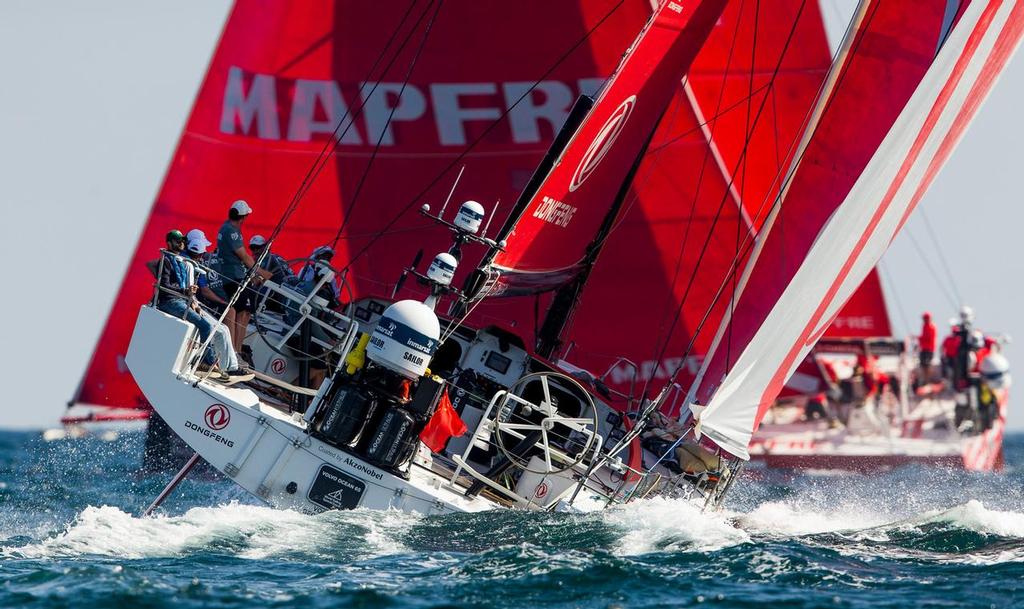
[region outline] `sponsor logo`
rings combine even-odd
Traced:
[[[682,12],[683,8],[681,5],[676,2],[669,2],[667,8],[679,14]]]
[[[357,462],[347,456],[343,462],[350,467],[368,475],[378,480],[383,480],[383,473],[361,463]]]
[[[370,344],[379,349],[385,349],[383,336],[429,356],[437,349],[437,341],[428,337],[406,325],[387,318],[382,318],[371,335]]]
[[[362,496],[365,491],[365,482],[327,464],[322,464],[307,494],[308,499],[319,507],[318,511],[329,509],[352,509],[358,507]]]
[[[273,373],[278,374],[283,374],[286,369],[286,362],[281,358],[275,358],[271,363],[271,369]]]
[[[556,80],[499,82],[421,83],[382,82],[376,83],[340,82],[334,80],[290,79],[272,74],[254,73],[233,65],[229,70],[225,84],[219,126],[220,133],[277,141],[304,142],[329,139],[340,120],[353,114],[349,109],[361,107],[362,111],[350,129],[345,129],[338,144],[342,146],[371,146],[379,140],[383,148],[409,143],[425,144],[422,137],[402,141],[401,135],[410,123],[433,123],[434,143],[443,146],[465,146],[481,126],[502,119],[512,143],[526,145],[546,142],[560,128],[579,94],[593,95],[604,82],[604,78],[584,78],[571,83]]]
[[[186,420],[185,427],[188,429],[224,445],[230,448],[234,447],[234,441],[227,438],[217,433],[195,423],[190,420]]]
[[[863,330],[872,330],[876,327],[874,317],[870,315],[864,316],[852,316],[836,317],[831,326],[838,329]]]
[[[331,449],[322,443],[317,443],[316,447],[318,451],[333,459],[340,461],[352,469],[363,473],[375,479],[379,480],[383,480],[383,473],[369,466],[354,460],[350,457],[344,456],[340,453]]]
[[[213,430],[223,430],[230,422],[230,411],[224,404],[214,404],[207,408],[204,416],[204,420],[207,426]]]
[[[542,482],[538,484],[535,490],[535,497],[538,499],[543,499],[547,495],[549,491],[549,487],[546,482]]]
[[[420,351],[427,353],[432,353],[434,349],[434,341],[430,339],[427,339],[426,343],[418,342],[413,338],[410,338],[406,340],[406,345],[414,348]]]
[[[577,208],[547,196],[544,196],[541,203],[533,213],[533,217],[537,218],[560,227],[567,227],[577,210]]]
[[[606,155],[623,129],[636,103],[636,97],[634,94],[622,102],[605,122],[584,154],[570,182],[569,191],[573,192],[579,188],[593,172]]]

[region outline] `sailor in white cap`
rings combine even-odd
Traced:
[[[272,251],[264,252],[267,247],[267,240],[261,235],[254,235],[249,241],[249,249],[254,259],[261,260],[259,267],[270,274],[270,280],[279,285],[285,285],[289,279],[294,280],[295,275],[285,259]],[[276,293],[269,292],[265,302],[266,309],[273,312],[280,313],[285,313],[285,304]],[[268,288],[264,288],[263,292],[268,292]]]
[[[245,220],[254,211],[245,200],[237,200],[230,206],[227,219],[218,231],[217,242],[217,257],[220,263],[224,286],[224,293],[229,301],[234,297],[249,269],[254,266],[255,261],[246,249],[241,227]],[[248,289],[237,296],[234,306],[235,318],[231,330],[232,342],[236,351],[241,351],[250,318],[255,309],[255,291]],[[259,268],[253,282],[257,284],[270,277],[270,273]]]
[[[216,257],[210,254],[206,249],[212,244],[201,229],[196,228],[189,231],[186,235],[187,246],[186,251],[191,261],[196,262],[198,292],[197,296],[201,303],[214,311],[217,316],[224,312],[227,303],[219,270],[219,262]],[[224,322],[230,327],[234,322],[233,310],[229,310]]]
[[[230,381],[250,380],[254,376],[247,370],[243,369],[232,346],[231,336],[228,327],[204,309],[193,302],[192,307],[209,326],[213,335],[211,346],[216,356],[222,380]],[[203,263],[203,258],[210,243],[204,232],[198,229],[193,229],[186,235],[188,260],[194,271],[188,274],[193,278],[197,296],[202,302],[210,301],[226,305],[226,301],[215,293],[211,288],[211,279],[219,282],[219,277]]]

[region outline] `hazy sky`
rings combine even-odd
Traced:
[[[81,377],[190,108],[230,3],[226,0],[48,2],[44,0],[3,0],[0,4],[0,214],[0,258],[8,264],[8,276],[0,305],[0,316],[6,321],[4,347],[0,356],[0,379],[5,390],[0,411],[0,427],[41,427],[55,424]],[[1024,301],[1024,206],[1019,202],[1019,179],[1024,173],[1024,60],[1013,60],[961,144],[886,257],[882,269],[893,321],[901,333],[909,330],[900,313],[916,331],[920,311],[931,310],[940,321],[954,314],[957,304],[936,247],[922,218],[922,209],[945,253],[956,289],[976,309],[980,327],[1024,338],[1021,305]],[[1024,428],[1024,408],[1011,411],[1010,426]],[[928,270],[927,263],[939,274],[940,285]]]

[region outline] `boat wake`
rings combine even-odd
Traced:
[[[138,517],[111,506],[87,507],[62,531],[34,544],[0,549],[0,555],[27,558],[66,558],[87,555],[107,556],[130,559],[186,556],[199,553],[228,555],[251,559],[282,558],[325,559],[347,561],[403,552],[397,533],[416,521],[416,517],[389,512],[354,511],[313,516],[259,506],[231,503],[215,507],[195,507],[178,516]]]
[[[400,513],[363,510],[332,512],[314,516],[239,503],[189,509],[181,515],[140,518],[112,506],[87,507],[64,529],[36,542],[0,548],[1,557],[33,559],[103,556],[128,559],[185,557],[198,554],[229,556],[247,559],[288,559],[345,564],[390,555],[434,553],[445,556],[487,553],[510,550],[551,557],[567,553],[578,563],[587,563],[587,556],[634,557],[657,554],[718,552],[737,546],[797,542],[808,547],[829,548],[848,556],[966,562],[974,565],[1024,561],[1024,512],[990,509],[977,500],[903,517],[854,505],[841,505],[825,510],[802,504],[799,500],[768,502],[749,512],[704,513],[688,502],[656,498],[590,514],[499,512],[425,517]]]

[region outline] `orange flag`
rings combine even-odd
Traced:
[[[451,437],[457,437],[466,433],[467,428],[452,405],[446,389],[441,398],[435,412],[420,434],[420,440],[434,452],[439,453],[443,450]]]

